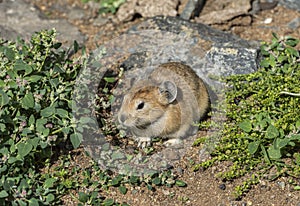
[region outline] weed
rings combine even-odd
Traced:
[[[264,174],[273,168],[277,168],[277,174],[272,179],[285,175],[295,177],[299,177],[300,173],[299,151],[300,145],[300,115],[299,111],[300,99],[297,95],[300,90],[299,86],[300,72],[300,60],[299,51],[293,48],[298,44],[299,40],[291,37],[278,38],[274,33],[274,37],[271,43],[263,43],[261,47],[261,53],[263,58],[260,63],[261,67],[257,72],[245,75],[237,75],[226,78],[227,88],[226,94],[227,98],[227,119],[224,124],[224,128],[221,133],[222,137],[216,148],[212,153],[212,159],[196,165],[193,169],[197,170],[201,167],[208,168],[218,161],[233,161],[232,166],[225,172],[218,174],[219,177],[226,180],[230,180],[253,173],[254,175],[236,188],[235,197],[239,198],[241,196],[250,189],[253,184],[257,184]],[[201,138],[196,144],[203,141]]]

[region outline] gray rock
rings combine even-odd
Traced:
[[[279,3],[279,5],[281,5],[287,8],[299,11],[300,13],[300,1],[298,0],[280,0]]]
[[[149,35],[149,38],[154,38],[153,41],[149,40],[153,46],[155,43],[160,52],[159,57],[152,56],[152,58],[159,58],[159,61],[177,60],[185,62],[194,68],[201,68],[201,71],[196,71],[202,76],[224,76],[234,74],[242,74],[254,72],[258,67],[257,61],[259,45],[255,42],[250,42],[228,33],[214,29],[206,25],[199,23],[193,23],[174,17],[154,17],[148,19],[139,25],[130,29],[129,32],[138,32],[147,31],[147,29],[152,29],[169,34],[177,35],[173,40],[167,39],[157,43],[157,36]],[[125,66],[131,67],[137,61],[131,63],[127,61]],[[145,60],[145,54],[140,58]],[[169,50],[162,47],[164,46],[170,48]],[[175,51],[179,51],[176,55]],[[138,58],[135,55],[135,60]],[[180,38],[177,41],[176,38]],[[141,67],[143,65],[137,65]],[[146,38],[145,35],[142,37]],[[147,47],[147,45],[142,46]]]
[[[86,40],[85,36],[74,26],[69,23],[64,19],[58,19],[54,20],[46,19],[41,12],[31,5],[23,0],[18,1],[8,0],[4,0],[0,2],[0,22],[1,36],[8,40],[15,40],[16,36],[20,36],[26,40],[29,40],[32,34],[41,30],[45,29],[49,29],[56,28],[58,34],[57,39],[68,45],[69,44],[73,43],[74,40],[81,44]]]
[[[287,26],[292,29],[298,29],[300,26],[300,17],[298,17],[294,18],[291,22],[289,22]]]
[[[278,3],[278,0],[267,0],[263,1],[259,0],[256,0],[252,1],[252,7],[249,13],[252,14],[257,14],[259,11],[272,9],[276,7]]]

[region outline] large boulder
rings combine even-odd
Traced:
[[[23,0],[17,1],[4,0],[0,2],[0,37],[4,39],[11,40],[15,40],[17,36],[27,40],[29,40],[33,33],[39,31],[43,29],[49,29],[56,28],[58,35],[58,40],[69,45],[73,43],[74,40],[82,44],[86,39],[84,35],[74,26],[64,19],[48,19],[37,9],[28,3]]]

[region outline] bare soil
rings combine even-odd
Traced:
[[[179,174],[179,179],[183,180],[187,183],[187,187],[156,187],[155,191],[150,191],[144,186],[126,186],[129,188],[128,193],[124,195],[119,192],[117,188],[112,188],[102,194],[103,196],[113,198],[119,202],[126,202],[131,205],[182,205],[209,206],[242,205],[240,206],[260,205],[264,206],[269,205],[279,206],[283,205],[300,206],[300,191],[294,191],[292,186],[288,184],[288,178],[284,177],[271,182],[267,180],[261,180],[261,184],[254,187],[240,200],[235,200],[231,194],[235,186],[243,181],[242,178],[232,182],[225,182],[215,177],[217,173],[226,169],[230,163],[225,162],[203,171],[193,172],[192,170],[191,159],[195,162],[199,162],[199,148],[193,147],[175,166],[183,169],[183,173]],[[250,40],[271,41],[273,31],[280,36],[288,35],[300,38],[300,29],[291,29],[287,25],[290,21],[299,16],[299,12],[279,6],[272,9],[260,11],[256,14],[251,16],[247,14],[239,16],[231,20],[216,24],[212,24],[211,26],[237,35],[245,39]],[[61,7],[71,6],[80,8],[86,11],[89,18],[72,20],[68,19],[71,23],[78,27],[88,38],[86,46],[89,51],[95,49],[98,45],[115,37],[121,34],[133,25],[138,23],[144,19],[139,17],[127,22],[118,22],[113,15],[107,15],[102,17],[109,20],[101,26],[95,26],[92,19],[98,16],[97,10],[91,8],[79,0],[68,0],[64,1],[52,0],[30,0],[50,18],[68,18],[67,14],[63,12],[63,9],[58,10],[57,3]],[[85,164],[91,160],[85,155],[82,148],[73,155],[75,155],[73,165]],[[208,0],[202,12],[204,14],[218,9],[222,1]],[[76,205],[74,198],[68,198],[64,201],[66,205]],[[186,1],[181,2],[180,10]],[[268,17],[271,22],[265,22]],[[298,186],[300,181],[298,179]]]

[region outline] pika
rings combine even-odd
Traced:
[[[151,72],[148,79],[140,80],[132,86],[128,93],[124,96],[121,107],[118,114],[118,121],[130,131],[138,143],[138,146],[143,148],[150,145],[152,137],[160,137],[168,140],[164,143],[166,146],[179,144],[183,138],[193,134],[197,131],[197,127],[193,123],[202,119],[210,108],[210,100],[208,91],[206,86],[202,79],[198,76],[192,68],[180,62],[168,62],[160,65]]]

